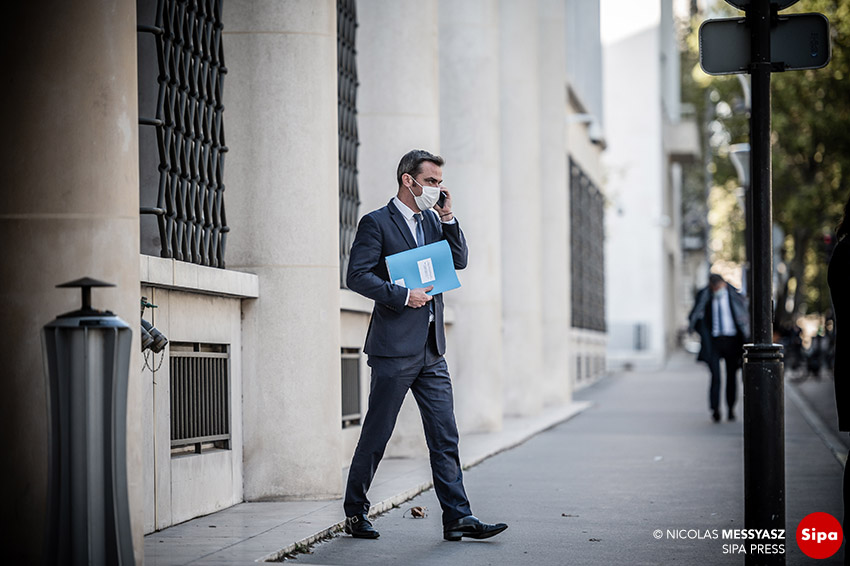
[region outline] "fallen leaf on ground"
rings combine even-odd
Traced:
[[[402,516],[406,516],[409,511],[411,518],[418,519],[427,517],[427,508],[420,506],[416,506],[407,510]]]

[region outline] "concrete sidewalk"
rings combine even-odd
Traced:
[[[345,565],[364,564],[608,564],[743,564],[743,556],[723,551],[728,540],[670,538],[666,532],[693,529],[701,532],[743,527],[743,445],[741,421],[712,424],[707,408],[707,368],[686,354],[675,354],[664,371],[614,375],[576,395],[576,405],[564,413],[505,424],[510,433],[461,437],[465,463],[482,462],[465,473],[466,483],[474,511],[483,521],[507,521],[510,530],[490,541],[451,543],[442,541],[439,505],[431,489],[377,518],[374,525],[383,535],[376,541],[356,540],[341,534],[295,557],[300,563]],[[262,558],[283,557],[295,544],[333,533],[342,519],[341,502],[247,503],[146,537],[146,564],[248,564]],[[799,551],[793,535],[802,517],[821,510],[841,519],[841,448],[829,446],[818,426],[830,433],[826,414],[813,426],[811,417],[821,415],[831,382],[787,387],[786,406],[787,564],[840,564],[843,548],[832,560],[810,560]],[[383,463],[371,495],[389,509],[429,484],[427,462],[391,460]],[[430,509],[426,519],[411,519],[408,510],[415,505]],[[486,457],[542,431],[525,443],[481,462]],[[564,420],[589,405],[576,419]],[[652,534],[660,529],[661,540]]]
[[[345,518],[341,499],[335,500],[245,503],[150,534],[145,537],[145,564],[158,566],[195,565],[237,565],[276,560],[341,530]],[[537,434],[571,418],[590,406],[589,402],[580,401],[564,406],[549,409],[534,417],[505,419],[502,432],[461,435],[461,461],[466,470],[486,459],[520,444]],[[373,514],[383,513],[431,488],[433,484],[427,453],[420,459],[383,459],[369,493]],[[346,467],[342,472],[341,482],[348,476]]]

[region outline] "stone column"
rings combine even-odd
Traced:
[[[308,10],[301,1],[231,0],[225,3],[225,54],[229,71],[225,85],[228,152],[226,183],[229,226],[228,266],[259,274],[260,299],[243,303],[243,369],[244,491],[246,499],[335,497],[341,494],[341,392],[339,330],[337,119],[336,64],[336,6],[333,0],[310,2]]]
[[[570,284],[570,262],[568,200],[569,188],[566,137],[567,80],[566,73],[565,8],[563,0],[538,0],[539,13],[540,148],[542,268],[541,291],[543,299],[542,320],[544,396],[547,404],[567,403],[571,394],[571,383],[569,374]]]
[[[136,30],[135,1],[17,2],[8,15],[14,23],[0,38],[0,59],[7,83],[0,111],[3,126],[0,147],[0,238],[4,255],[0,267],[0,302],[3,306],[4,330],[0,353],[4,365],[0,406],[0,422],[5,433],[3,484],[6,490],[4,530],[6,562],[31,565],[41,562],[46,526],[47,454],[47,393],[40,335],[42,326],[58,315],[80,308],[79,289],[56,289],[55,285],[88,275],[117,284],[115,288],[93,290],[93,306],[113,311],[132,326],[134,337],[130,369],[127,453],[130,505],[136,560],[141,565],[143,524],[141,384],[139,380],[139,217]]]
[[[520,0],[500,0],[500,28],[501,192],[502,245],[504,394],[506,414],[529,415],[538,412],[542,406],[542,261],[542,205],[540,169],[540,104],[538,50],[538,14],[536,3]]]
[[[361,215],[384,206],[397,191],[396,169],[402,155],[412,149],[424,149],[436,154],[440,152],[439,120],[438,23],[437,0],[358,0],[357,62],[360,85],[358,92],[358,126],[360,137],[358,169]]]
[[[447,161],[445,178],[470,248],[470,266],[459,274],[463,287],[446,295],[446,304],[454,309],[456,320],[452,332],[452,348],[456,353],[452,367],[456,414],[461,431],[489,431],[501,428],[503,406],[502,385],[501,248],[501,230],[499,54],[499,8],[497,0],[476,0],[460,3],[450,0],[440,0],[440,119],[441,149]]]
[[[438,22],[437,0],[359,0],[357,4],[359,27],[357,35],[357,61],[360,84],[358,92],[358,126],[360,137],[359,168],[360,216],[385,205],[397,192],[396,170],[401,156],[411,149],[424,149],[436,154],[440,153],[439,119]],[[392,439],[387,450],[387,456],[423,456],[427,454],[419,413],[410,394],[403,405]],[[452,173],[450,161],[443,173],[447,181]],[[450,364],[454,346],[450,341],[448,355]],[[463,213],[458,209],[458,217],[463,223]]]

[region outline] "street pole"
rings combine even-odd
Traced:
[[[771,9],[770,0],[752,0],[745,14],[751,35],[751,65],[749,71],[752,77],[751,150],[752,232],[753,243],[752,258],[752,331],[753,343],[745,345],[743,367],[744,399],[745,528],[761,530],[785,529],[785,461],[783,356],[781,345],[773,344],[772,266],[772,205],[770,129],[771,125],[770,77],[772,68],[770,54]],[[766,554],[749,552],[746,556],[745,565],[785,565],[785,554]],[[776,540],[763,539],[751,541],[755,544],[776,544]]]
[[[745,242],[745,259],[746,271],[744,275],[746,283],[746,295],[749,305],[749,314],[752,325],[755,318],[754,313],[755,300],[754,302],[753,287],[754,283],[753,276],[754,267],[753,258],[753,193],[751,180],[747,178],[747,182],[743,184],[744,196],[744,209],[745,228],[744,232]]]

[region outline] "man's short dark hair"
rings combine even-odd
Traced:
[[[725,281],[722,276],[712,273],[709,277],[709,284],[710,286],[714,286],[720,283]]]
[[[420,173],[422,162],[427,161],[431,162],[440,167],[444,166],[445,160],[441,157],[430,153],[424,150],[411,150],[402,157],[399,163],[397,171],[397,180],[399,187],[402,183],[401,179],[404,174],[409,174],[415,177]]]

